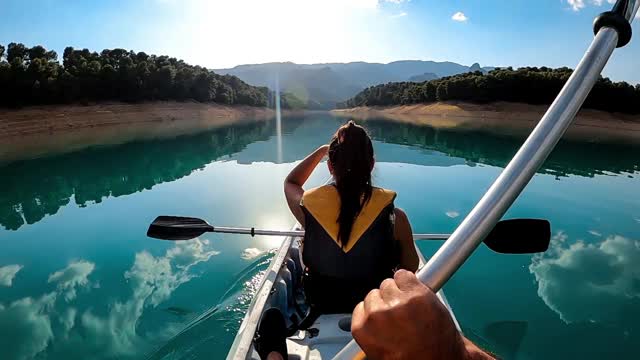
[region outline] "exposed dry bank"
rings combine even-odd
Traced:
[[[334,115],[365,120],[375,118],[382,118],[407,123],[427,125],[439,128],[454,128],[485,131],[505,135],[522,136],[528,134],[547,110],[548,106],[500,102],[482,105],[459,102],[440,102],[442,103],[421,104],[387,107],[359,107],[348,109],[333,110]],[[620,114],[587,109],[580,112],[567,132],[564,138],[581,141],[634,144],[640,144],[640,116]]]
[[[122,143],[134,140],[167,137],[192,133],[244,121],[257,121],[269,119],[275,115],[273,109],[245,106],[228,106],[213,104],[173,102],[155,102],[138,104],[105,104],[86,106],[52,106],[34,107],[17,110],[0,110],[0,163],[22,159],[26,159],[53,153],[67,152],[93,145],[105,145]]]

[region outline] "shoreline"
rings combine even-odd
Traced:
[[[48,155],[70,152],[92,146],[114,145],[137,140],[172,137],[194,133],[228,125],[250,121],[264,121],[275,117],[275,110],[267,108],[244,106],[231,106],[190,102],[152,102],[139,104],[105,103],[85,106],[79,105],[59,105],[31,107],[14,110],[0,110],[0,164],[35,158]],[[286,115],[295,115],[296,112],[287,111]]]
[[[275,118],[275,111],[268,108],[170,101],[133,104],[115,103],[103,103],[85,106],[79,105],[55,105],[31,107],[14,110],[0,109],[0,165],[17,161],[70,152],[93,146],[115,145],[133,141],[180,136],[245,122],[264,121]],[[500,102],[482,105],[458,102],[422,104],[388,107],[360,107],[348,109],[332,110],[329,114],[339,117],[347,117],[363,120],[380,119],[444,129],[466,131],[482,131],[503,136],[526,137],[547,110],[547,106]],[[588,109],[581,111],[565,135],[565,139],[586,142],[640,145],[640,116],[610,113]],[[319,112],[283,110],[283,115],[292,116]]]
[[[527,136],[547,110],[548,105],[533,105],[518,103],[499,102],[487,104],[476,104],[460,102],[444,102],[440,103],[406,105],[387,107],[361,107],[332,110],[332,114],[339,117],[350,117],[364,121],[372,119],[382,119],[418,125],[425,125],[440,129],[479,130],[499,135],[522,137]],[[574,121],[565,134],[563,138],[571,140],[601,143],[611,143],[636,145],[640,144],[640,116],[606,112],[588,109],[584,109],[579,112]]]

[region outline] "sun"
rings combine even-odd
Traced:
[[[310,63],[325,59],[335,59],[347,57],[354,51],[350,44],[358,43],[355,38],[363,33],[362,15],[377,13],[378,0],[286,0],[265,1],[259,0],[209,1],[201,0],[185,0],[183,4],[181,20],[172,30],[173,33],[179,33],[181,52],[188,55],[189,60],[199,64],[216,63],[226,63],[231,66],[241,63],[256,63],[286,61],[293,61],[299,63]]]

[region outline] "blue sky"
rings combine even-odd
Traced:
[[[592,39],[592,21],[597,14],[611,7],[607,0],[322,0],[4,0],[1,6],[0,45],[15,41],[31,45],[40,44],[61,54],[66,45],[94,50],[118,47],[174,56],[192,63],[212,68],[229,67],[240,64],[276,61],[291,61],[301,63],[360,61],[383,62],[406,59],[447,60],[469,65],[477,61],[483,66],[575,66]],[[603,74],[615,79],[640,84],[640,38],[636,37],[628,46],[617,51]],[[633,26],[635,34],[640,32],[637,18]]]

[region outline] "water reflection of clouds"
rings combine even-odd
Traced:
[[[3,356],[9,359],[15,359],[19,360],[32,358],[46,348],[48,344],[54,337],[50,316],[56,299],[56,293],[50,293],[44,295],[37,299],[29,297],[23,298],[14,302],[7,306],[0,304],[0,323],[3,329],[12,329],[0,338],[0,344]]]
[[[56,284],[56,289],[38,298],[27,297],[18,300],[8,305],[0,304],[0,328],[12,329],[11,334],[0,337],[0,347],[6,357],[13,359],[29,359],[46,350],[56,354],[84,354],[94,358],[98,356],[103,358],[124,357],[138,355],[149,348],[148,339],[160,336],[166,338],[178,329],[164,327],[159,334],[138,334],[137,327],[145,308],[156,307],[171,296],[178,287],[195,277],[189,271],[196,264],[207,261],[220,252],[207,249],[208,242],[196,239],[191,241],[177,243],[162,256],[154,256],[145,251],[137,253],[133,265],[123,276],[131,285],[132,296],[124,302],[116,300],[104,305],[108,312],[97,312],[90,308],[81,312],[68,304],[76,298],[80,288],[91,288],[90,277],[95,268],[95,264],[85,260],[76,261],[49,276],[48,281]],[[65,298],[65,302],[57,301],[59,297]],[[57,340],[50,348],[53,339]]]
[[[95,264],[87,261],[81,260],[69,264],[65,269],[55,272],[49,276],[48,281],[50,283],[56,283],[59,291],[64,294],[65,299],[68,301],[75,299],[77,294],[76,289],[82,287],[86,287],[89,283],[88,276],[92,273],[95,268]]]
[[[265,252],[261,250],[256,248],[247,248],[245,249],[244,249],[240,257],[244,260],[251,260],[256,258]]]
[[[459,212],[455,211],[448,211],[444,214],[448,217],[451,218],[457,218],[460,214]]]
[[[581,240],[568,245],[566,234],[558,233],[552,241],[552,246],[546,254],[535,257],[529,268],[531,273],[535,276],[538,283],[538,294],[551,309],[557,313],[565,323],[590,322],[615,323],[626,317],[632,319],[633,315],[626,311],[638,308],[640,295],[640,242],[617,235],[610,236],[600,243],[586,243]]]
[[[11,265],[0,267],[0,286],[12,287],[13,280],[16,275],[23,267],[22,265],[15,264]]]

